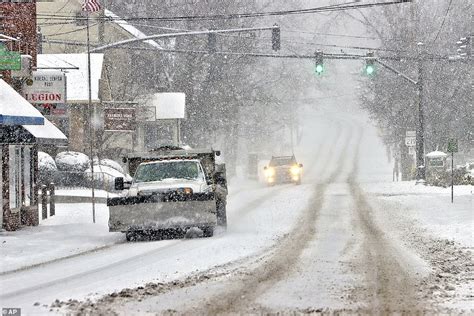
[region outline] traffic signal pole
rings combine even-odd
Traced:
[[[273,39],[274,43],[274,47],[279,44],[279,31],[280,29],[278,25],[276,25],[269,27],[259,27],[249,28],[231,29],[217,30],[195,31],[180,32],[176,33],[157,34],[143,37],[124,40],[94,48],[90,50],[91,53],[104,51],[104,50],[121,46],[132,43],[140,42],[148,40],[158,39],[165,38],[173,38],[187,36],[193,36],[213,34],[219,34],[238,33],[258,31],[265,30],[272,30]]]

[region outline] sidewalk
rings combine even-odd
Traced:
[[[109,233],[107,223],[109,214],[106,204],[96,204],[96,224],[92,223],[92,203],[78,203],[72,204],[56,203],[56,215],[40,222],[38,227],[24,227],[18,231],[8,232],[0,232],[0,250],[1,254],[0,273],[11,271],[54,260],[75,255],[121,242],[125,240],[122,233]]]

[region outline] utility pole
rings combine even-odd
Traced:
[[[98,29],[98,44],[103,46],[104,42],[105,22],[105,12],[104,14],[105,8],[105,3],[103,3],[103,5],[101,9],[99,14]]]
[[[95,203],[94,172],[94,158],[93,153],[94,155],[93,145],[95,141],[94,137],[93,126],[93,115],[94,113],[91,100],[91,67],[90,44],[89,18],[90,16],[88,11],[86,11],[87,17],[86,21],[87,25],[87,53],[88,75],[88,100],[89,122],[90,160],[91,172],[91,179],[92,207],[93,223],[97,222],[96,221]]]
[[[424,183],[426,174],[425,169],[426,171],[424,152],[424,115],[423,92],[423,47],[422,49],[423,43],[419,42],[418,47],[419,51],[418,52],[417,64],[418,68],[418,79],[416,83],[417,89],[417,105],[418,111],[417,115],[416,136],[416,166],[417,170],[416,177],[416,183]]]

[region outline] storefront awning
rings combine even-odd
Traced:
[[[48,120],[44,118],[44,125],[24,125],[23,128],[27,130],[35,138],[37,143],[40,144],[63,145],[67,145],[67,137],[55,126]]]
[[[4,80],[0,79],[0,125],[44,125],[44,118],[38,110],[36,109],[9,85]]]

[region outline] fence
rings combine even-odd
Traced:
[[[59,171],[53,171],[49,172],[44,172],[40,173],[39,178],[39,185],[46,185],[50,183],[50,182],[54,182],[57,188],[65,187],[66,188],[92,188],[92,186],[97,189],[101,189],[110,192],[115,191],[114,185],[115,175],[112,175],[106,172],[94,172],[94,178],[92,181],[92,172]]]

